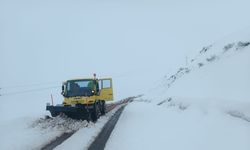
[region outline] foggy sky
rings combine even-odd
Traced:
[[[248,0],[237,0],[233,1],[227,0],[210,0],[204,1],[192,0],[188,1],[182,0],[168,0],[164,1],[156,0],[130,0],[126,1],[122,0],[48,0],[0,0],[0,66],[1,70],[0,87],[13,86],[26,84],[47,83],[52,82],[60,86],[61,81],[78,77],[88,77],[95,73],[100,77],[113,77],[116,100],[129,96],[140,94],[155,84],[159,79],[170,71],[181,65],[185,65],[185,60],[186,56],[190,58],[203,47],[211,44],[224,37],[237,31],[242,30],[250,25],[249,16],[250,12]]]

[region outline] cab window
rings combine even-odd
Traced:
[[[102,88],[111,88],[111,81],[109,80],[102,80]]]

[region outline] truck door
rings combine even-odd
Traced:
[[[112,82],[112,78],[102,78],[104,79],[99,79],[99,85],[101,90],[100,91],[100,97],[103,101],[104,100],[108,101],[113,100],[113,91]]]

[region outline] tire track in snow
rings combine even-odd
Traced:
[[[46,145],[42,148],[40,149],[43,150],[53,150],[54,148],[62,143],[67,139],[73,135],[76,131],[72,131],[74,132],[64,133],[60,136],[58,137],[54,140],[50,142],[50,143]]]
[[[110,120],[106,123],[102,130],[97,137],[92,143],[88,149],[89,150],[102,150],[104,149],[107,142],[117,122],[126,105],[124,106],[123,106],[116,111],[115,115],[112,116]]]
[[[65,132],[58,137],[57,137],[53,140],[41,148],[41,150],[52,150],[69,138],[75,133],[79,130],[74,130],[76,131],[66,132]],[[118,101],[120,102],[113,103],[106,105],[106,112],[109,112],[115,108],[120,105],[129,103],[129,102],[133,101],[134,98],[137,98],[135,97],[130,97],[124,100]],[[107,123],[107,125],[110,121],[111,122],[110,124],[114,123],[113,119],[114,120],[116,120],[114,125],[115,125],[120,115],[122,111],[126,105],[125,106],[121,106],[121,108],[119,108]],[[101,132],[105,129],[106,124],[105,123],[104,127]],[[113,127],[111,131],[109,132],[111,133],[114,127]],[[106,143],[106,142],[104,143],[105,145]],[[109,124],[108,126],[110,126]],[[105,140],[107,141],[107,139]],[[118,118],[117,117],[118,115]],[[99,135],[98,136],[99,138]]]

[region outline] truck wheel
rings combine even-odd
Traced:
[[[101,101],[101,115],[105,115],[106,113],[106,108],[105,101]]]
[[[91,118],[93,122],[97,121],[97,119],[98,119],[100,115],[99,116],[100,112],[100,109],[97,103],[94,103],[94,107],[92,113],[91,114]]]
[[[88,121],[86,122],[90,122],[92,119],[92,113],[88,113],[87,118],[86,120]]]
[[[52,118],[53,117],[57,117],[59,114],[60,113],[52,112],[51,113]]]

